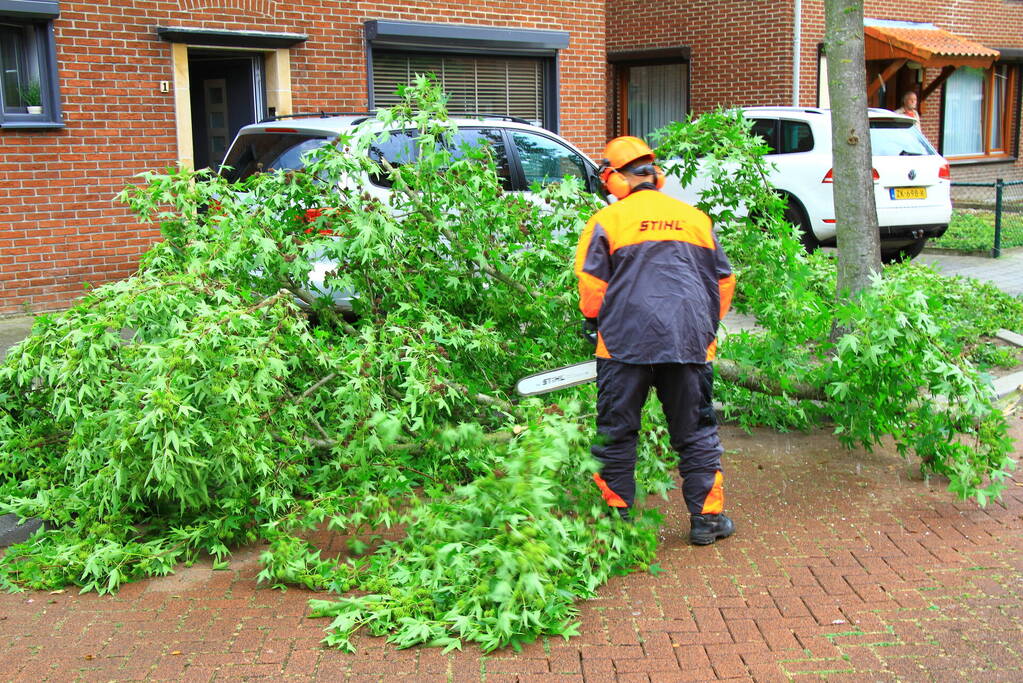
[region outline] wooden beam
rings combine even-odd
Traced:
[[[629,80],[631,75],[627,64],[613,66],[617,72],[616,77],[616,83],[618,91],[618,114],[619,120],[614,123],[617,128],[616,135],[620,136],[625,135],[630,135],[629,124],[628,98]]]
[[[919,98],[919,102],[923,102],[928,96],[948,79],[951,74],[958,68],[954,66],[945,66],[937,77],[921,91]]]
[[[875,79],[871,83],[868,87],[867,96],[869,98],[875,94],[894,74],[909,61],[906,59],[898,59],[889,64],[881,74]]]

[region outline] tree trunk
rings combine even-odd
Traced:
[[[825,46],[832,117],[833,185],[838,253],[837,287],[839,299],[845,298],[868,287],[871,275],[881,270],[878,227],[872,172],[872,160],[867,109],[864,45],[863,0],[825,0]]]

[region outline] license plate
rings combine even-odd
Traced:
[[[895,188],[891,188],[891,195],[893,200],[908,199],[926,199],[927,195],[926,187],[897,187]]]

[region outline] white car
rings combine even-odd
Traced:
[[[573,176],[581,180],[588,191],[604,195],[596,166],[586,155],[558,135],[520,119],[506,116],[481,115],[477,117],[452,118],[457,130],[454,136],[452,154],[457,158],[464,147],[489,146],[504,188],[531,196],[529,189],[533,183],[548,184]],[[280,117],[242,127],[226,153],[221,174],[231,180],[240,180],[258,172],[276,169],[293,170],[301,168],[307,153],[323,146],[354,127],[373,118],[369,115],[340,115],[317,114]],[[377,162],[383,157],[395,167],[415,160],[415,130],[389,130],[390,136],[370,147],[370,157]],[[350,309],[353,292],[335,291],[324,285],[325,276],[338,265],[324,256],[314,260],[310,278],[314,293],[329,295],[340,310]],[[389,175],[382,172],[357,180],[366,192],[383,200],[391,192]]]
[[[505,190],[527,191],[532,183],[548,184],[572,175],[582,180],[589,191],[600,192],[601,188],[595,165],[586,155],[558,135],[517,117],[481,115],[476,118],[451,118],[457,128],[452,152],[456,155],[463,146],[489,145]],[[311,115],[277,118],[246,126],[240,130],[227,152],[223,164],[232,169],[223,173],[232,180],[242,179],[258,171],[277,169],[299,169],[304,154],[323,145],[372,117],[368,115]],[[389,139],[372,148],[371,155],[376,161],[382,156],[396,166],[413,160],[415,131],[391,130]],[[368,179],[367,190],[378,195],[390,188],[385,173]]]
[[[948,162],[935,151],[911,118],[880,109],[871,109],[868,113],[873,161],[874,191],[883,261],[910,259],[921,252],[928,238],[939,237],[946,231],[951,216],[950,171]],[[830,110],[817,108],[777,107],[742,108],[743,115],[752,121],[752,133],[763,138],[773,151],[765,159],[775,167],[767,179],[788,201],[786,219],[800,229],[807,249],[835,245],[835,213],[832,189],[832,146]],[[692,204],[698,199],[702,181],[699,177],[688,187],[682,188],[675,177],[669,176],[665,191]]]

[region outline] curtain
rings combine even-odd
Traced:
[[[945,82],[944,140],[943,154],[947,156],[977,154],[984,154],[983,135],[983,105],[985,72],[981,69],[960,67]]]
[[[650,133],[670,122],[684,119],[688,111],[687,94],[688,64],[684,63],[643,66],[633,66],[629,68],[628,103],[628,134],[646,139]]]
[[[1007,102],[1006,92],[1007,94],[1009,74],[1007,65],[995,67],[991,107],[992,107],[990,150],[1001,150],[1005,149],[1003,138],[1004,114]]]

